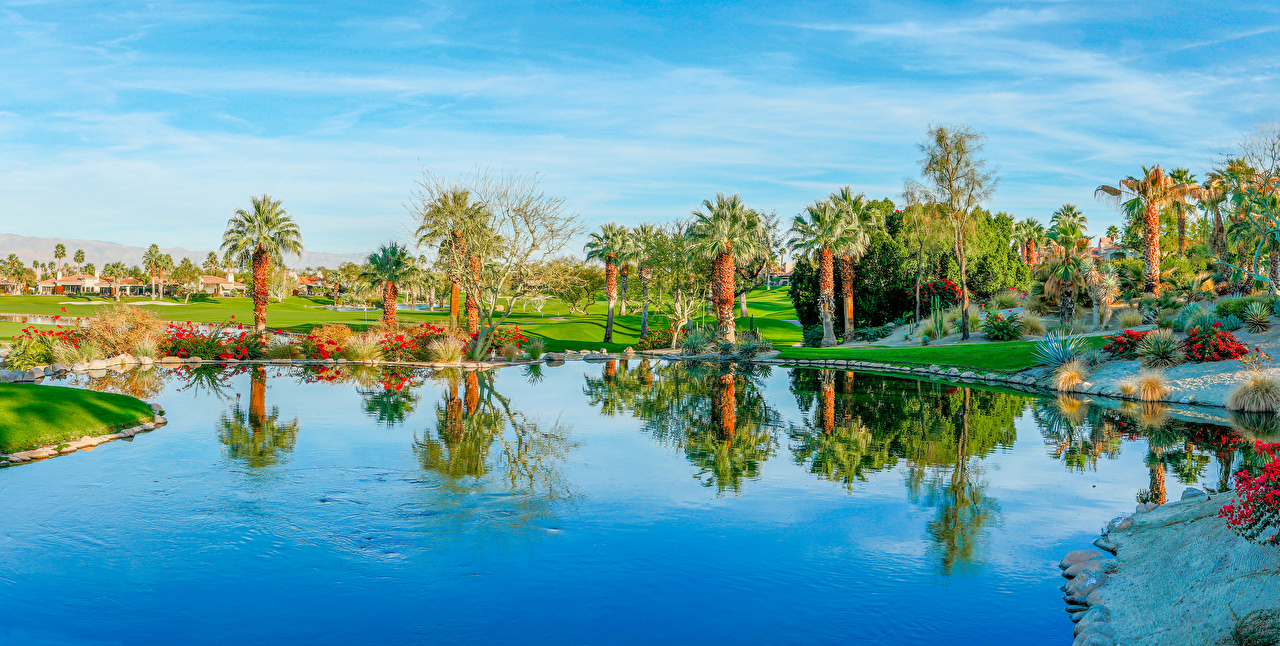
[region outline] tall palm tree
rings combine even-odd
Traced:
[[[1193,210],[1193,206],[1185,198],[1172,201],[1169,207],[1177,218],[1178,242],[1179,257],[1185,258],[1187,245],[1186,230],[1187,214]],[[1173,182],[1180,184],[1195,184],[1195,176],[1187,168],[1175,168],[1168,175]],[[1205,190],[1204,195],[1209,193]]]
[[[638,260],[641,251],[635,231],[625,226],[621,226],[620,241],[617,257],[619,285],[619,316],[625,316],[627,309],[627,297],[631,265]]]
[[[290,422],[281,422],[279,408],[274,406],[268,414],[265,401],[266,381],[265,367],[256,366],[251,376],[250,404],[247,412],[237,403],[229,413],[223,412],[218,423],[219,440],[228,447],[228,454],[231,458],[243,460],[251,468],[261,468],[274,465],[294,449],[300,426],[296,418]]]
[[[55,245],[54,254],[56,261],[56,265],[57,271],[61,271],[61,265],[62,261],[66,256],[67,254],[65,245],[60,243]]]
[[[391,329],[397,326],[397,312],[398,286],[412,279],[418,270],[414,258],[405,246],[394,241],[380,246],[378,250],[367,257],[367,268],[360,274],[363,280],[382,290],[383,308],[382,324]]]
[[[835,250],[839,249],[851,226],[831,201],[817,201],[795,216],[790,230],[792,237],[787,244],[796,254],[812,256],[819,269],[819,310],[823,327],[822,347],[830,347],[836,344],[833,322],[834,308],[834,291],[833,258]]]
[[[1044,226],[1033,218],[1027,218],[1013,225],[1013,241],[1019,249],[1019,254],[1028,266],[1033,267],[1039,264],[1041,250],[1046,239],[1046,232]]]
[[[1054,295],[1059,303],[1060,318],[1064,324],[1073,319],[1075,301],[1081,289],[1086,288],[1086,278],[1089,268],[1086,258],[1083,254],[1089,244],[1089,239],[1081,237],[1069,237],[1064,234],[1056,240],[1060,249],[1048,261],[1041,271],[1046,295]]]
[[[1154,293],[1160,276],[1160,251],[1159,244],[1160,212],[1175,202],[1190,199],[1198,199],[1206,193],[1200,185],[1188,182],[1178,182],[1164,172],[1160,165],[1149,168],[1144,166],[1141,178],[1130,176],[1123,179],[1114,186],[1102,185],[1095,189],[1095,195],[1104,196],[1135,211],[1141,209],[1144,216],[1145,268],[1144,293]]]
[[[157,244],[152,244],[143,255],[142,262],[150,284],[151,290],[151,296],[154,301],[156,295],[156,277],[162,266],[164,257]]]
[[[1087,226],[1087,219],[1074,204],[1066,203],[1052,214],[1051,220],[1052,224],[1052,232],[1059,235],[1065,235],[1072,238],[1078,238],[1082,237]]]
[[[642,306],[640,336],[645,338],[649,329],[649,290],[653,272],[653,257],[661,231],[657,226],[650,223],[643,223],[632,229],[637,248],[637,273],[641,282],[642,296]]]
[[[592,232],[584,248],[587,261],[596,260],[601,261],[605,265],[606,283],[605,288],[608,308],[606,325],[603,342],[608,343],[612,342],[615,311],[618,295],[618,258],[625,245],[625,228],[615,223],[609,223],[602,226],[599,232]]]
[[[712,291],[717,319],[717,333],[722,342],[736,342],[735,323],[733,313],[736,261],[748,262],[764,251],[760,237],[760,215],[744,204],[737,193],[730,196],[718,192],[714,203],[710,200],[704,200],[702,209],[693,211],[694,220],[689,229],[689,235],[701,255],[713,259]]]
[[[228,222],[221,248],[242,264],[251,262],[253,277],[254,325],[259,334],[265,334],[267,309],[269,272],[273,258],[279,260],[286,254],[301,256],[304,247],[298,226],[286,212],[281,202],[264,193],[261,197],[251,197],[251,210],[238,209]]]
[[[468,257],[468,269],[480,262],[478,257],[471,262],[471,257],[467,256],[467,242],[463,233],[465,223],[487,221],[487,207],[481,202],[473,202],[471,192],[465,189],[455,189],[440,194],[426,206],[422,216],[423,223],[417,231],[419,245],[433,248],[443,245],[450,245],[450,255],[455,258]],[[451,266],[448,273],[451,285],[450,304],[450,318],[456,322],[459,318],[460,290],[459,285],[461,268]],[[469,294],[468,305],[473,302]],[[469,325],[479,325],[477,320]]]
[[[83,265],[85,261],[86,257],[85,252],[81,249],[77,249],[73,255],[73,259],[76,264],[77,273]]]
[[[841,258],[841,270],[843,293],[843,305],[842,309],[844,329],[847,335],[854,327],[853,296],[854,266],[866,253],[870,244],[870,230],[879,224],[876,212],[870,208],[863,194],[854,195],[850,186],[846,185],[830,196],[830,200],[839,214],[846,222],[847,234],[838,247]]]

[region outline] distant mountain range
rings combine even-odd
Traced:
[[[84,250],[87,262],[99,268],[110,262],[123,262],[129,265],[139,265],[146,248],[101,241],[53,238],[31,237],[9,234],[0,234],[0,260],[15,253],[28,267],[33,259],[42,262],[52,262],[55,244],[63,244],[68,251],[64,263],[71,262],[76,250]],[[334,268],[345,262],[363,263],[364,254],[356,253],[339,254],[318,252],[304,252],[300,260],[294,257],[286,258],[286,264],[292,268],[323,267]],[[172,248],[161,248],[162,252],[171,255],[176,263],[186,256],[199,266],[203,262],[210,250],[191,250],[176,247]]]

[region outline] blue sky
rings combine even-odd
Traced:
[[[1280,8],[1250,3],[1181,9],[1172,3],[1038,2],[1031,3],[813,2],[663,3],[403,3],[35,2],[0,3],[0,215],[4,232],[205,248],[216,246],[229,214],[265,190],[282,199],[301,224],[310,251],[359,252],[408,229],[403,203],[422,167],[450,176],[479,164],[544,174],[545,184],[590,224],[679,218],[718,191],[740,192],[749,204],[788,216],[843,183],[874,197],[898,195],[904,178],[917,175],[918,144],[929,124],[967,123],[988,136],[986,156],[1003,178],[990,207],[1044,220],[1064,201],[1079,204],[1095,231],[1119,219],[1091,190],[1154,163],[1190,167],[1200,175],[1257,121],[1274,117],[1280,96]]]

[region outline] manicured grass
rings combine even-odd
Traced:
[[[104,434],[151,420],[153,415],[149,405],[135,398],[123,395],[68,388],[30,384],[0,384],[0,452],[11,452],[64,442],[88,435],[92,436]]]
[[[969,368],[988,371],[1019,371],[1039,365],[1033,355],[1034,341],[1011,341],[998,343],[980,343],[969,345],[923,346],[919,347],[887,348],[864,347],[856,348],[784,348],[779,358],[794,359],[846,359],[902,365],[925,366],[934,364]],[[1101,348],[1107,342],[1105,337],[1086,337],[1087,349]]]
[[[507,323],[521,326],[529,336],[544,338],[549,351],[600,349],[619,351],[638,342],[640,323],[639,310],[629,310],[626,316],[615,316],[613,344],[602,343],[606,318],[606,306],[603,299],[589,306],[587,315],[571,313],[563,302],[551,298],[539,314],[530,308],[522,313],[518,304]],[[381,317],[379,309],[363,312],[340,312],[321,308],[331,303],[328,297],[291,297],[280,303],[272,301],[268,307],[268,326],[303,334],[318,326],[329,323],[339,323],[362,329],[376,325]],[[162,299],[167,305],[142,305],[166,321],[215,323],[231,321],[248,324],[252,322],[252,300],[244,297],[230,298],[208,297],[184,305],[180,299]],[[778,347],[789,346],[802,340],[800,328],[780,319],[795,318],[785,287],[768,291],[758,290],[748,295],[748,306],[756,327]],[[0,297],[0,312],[9,313],[60,315],[66,317],[93,316],[102,306],[64,303],[87,303],[101,298],[62,295]],[[443,323],[447,317],[446,309],[435,312],[400,311],[397,318],[403,326],[426,322]],[[0,324],[17,328],[0,327],[0,340],[7,341],[25,324]],[[651,326],[666,326],[666,319],[656,311],[651,313]],[[739,329],[745,329],[752,323],[750,317],[738,319]],[[125,302],[150,303],[150,298],[131,298]],[[552,317],[565,317],[565,321],[554,321]]]
[[[0,321],[0,342],[12,342],[13,338],[29,325],[24,323],[20,323]],[[38,325],[33,327],[44,329],[52,328],[53,326]]]

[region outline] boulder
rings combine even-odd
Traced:
[[[1206,493],[1196,488],[1188,487],[1183,492],[1181,496],[1181,500],[1193,499],[1206,497]]]
[[[187,363],[201,363],[203,360],[203,358],[198,356],[191,356],[184,361]]]
[[[635,355],[635,351],[632,347],[628,346],[628,347],[624,349],[623,354],[628,357],[631,357]]]
[[[56,363],[51,366],[52,370],[56,373],[64,373],[69,371],[70,367],[64,364]]]
[[[88,370],[105,370],[107,367],[107,363],[103,360],[95,360],[88,363]]]
[[[183,360],[179,357],[174,356],[170,355],[171,356],[166,356],[160,359],[160,363],[165,364],[170,364],[181,363]]]
[[[1096,550],[1075,550],[1064,556],[1059,565],[1060,568],[1065,570],[1075,564],[1100,558],[1106,556],[1103,552]]]
[[[144,356],[139,358],[139,362],[144,366],[153,364],[154,362],[153,357]]]

